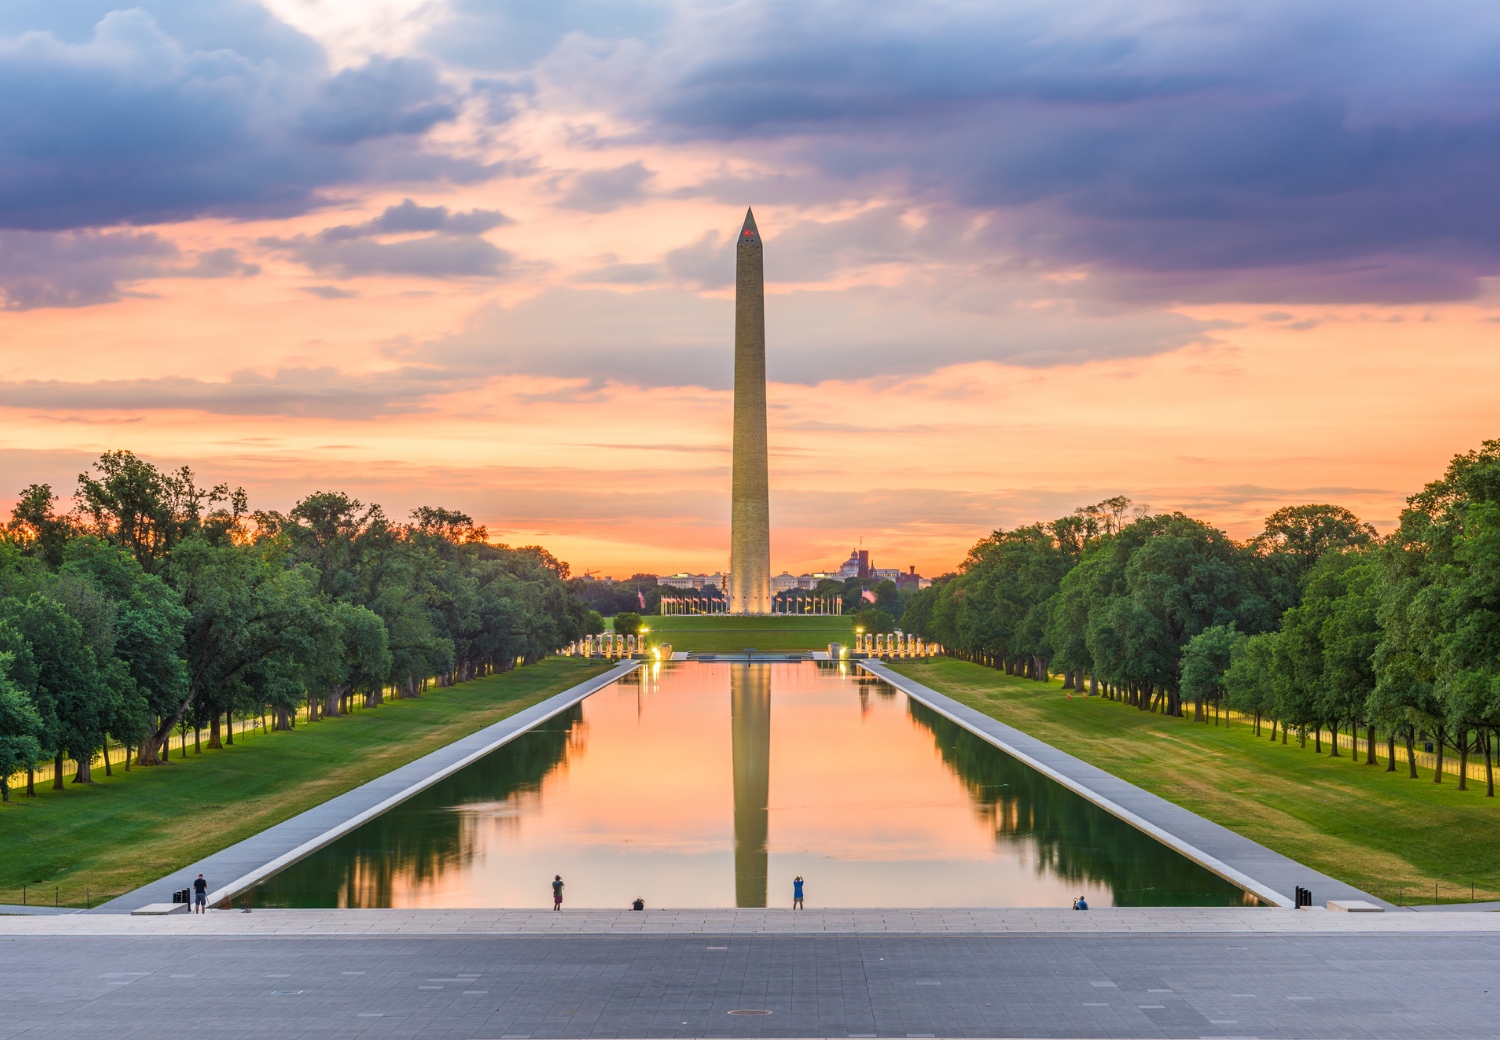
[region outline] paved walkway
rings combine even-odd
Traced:
[[[199,1040],[322,1038],[469,1040],[616,1037],[1137,1037],[1466,1038],[1495,1036],[1500,1003],[1499,938],[1472,934],[1151,934],[624,936],[343,936],[11,937],[0,942],[0,1040],[147,1040],[179,1034]],[[1265,915],[1294,920],[1315,914],[1274,910]],[[1420,922],[1428,915],[1368,915]]]
[[[993,718],[895,672],[877,660],[859,661],[860,667],[1099,806],[1274,906],[1293,907],[1295,887],[1311,889],[1315,904],[1322,906],[1329,900],[1361,899],[1388,908],[1394,906],[1350,885],[1316,871]]]
[[[96,908],[93,914],[121,914],[151,903],[170,903],[173,892],[189,887],[200,872],[214,888],[208,896],[210,904],[236,896],[264,878],[324,846],[363,823],[487,755],[535,725],[563,711],[584,698],[638,668],[642,662],[625,661],[599,675],[236,844]]]
[[[1293,912],[1276,909],[1163,907],[1076,911],[1048,908],[973,909],[791,910],[708,909],[651,911],[468,909],[211,911],[205,915],[130,916],[121,914],[0,917],[0,939],[21,936],[133,936],[137,937],[435,935],[470,935],[554,937],[573,935],[940,935],[1011,934],[1422,934],[1460,932],[1500,934],[1500,912],[1415,913],[1342,913],[1315,908]]]

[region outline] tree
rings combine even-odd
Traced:
[[[1061,585],[1058,603],[1052,608],[1049,630],[1057,634],[1064,625],[1074,634],[1082,632],[1087,654],[1070,647],[1069,658],[1087,657],[1091,672],[1124,692],[1125,697],[1144,710],[1158,703],[1168,714],[1180,714],[1180,669],[1183,646],[1206,627],[1232,624],[1247,634],[1270,628],[1273,616],[1249,579],[1252,561],[1220,531],[1180,514],[1143,517],[1095,543]]]
[[[1471,733],[1488,752],[1500,714],[1500,578],[1500,440],[1488,440],[1479,449],[1454,457],[1443,477],[1409,499],[1386,555],[1379,614],[1383,635],[1375,653],[1377,683],[1373,701],[1387,717],[1404,719],[1409,747],[1419,726],[1432,734],[1440,762],[1433,781],[1441,782],[1443,748],[1448,744],[1458,749],[1462,765],[1471,750]],[[1493,789],[1492,773],[1487,779],[1487,793]],[[1467,786],[1461,767],[1460,786]]]
[[[76,782],[89,783],[91,759],[101,746],[118,691],[114,683],[119,676],[101,672],[82,625],[58,601],[35,592],[24,600],[13,598],[0,599],[0,622],[30,650],[14,675],[40,713],[45,725],[43,742],[55,758],[54,788],[62,788],[62,758],[71,757],[78,763]],[[15,644],[4,648],[15,653]]]
[[[81,536],[67,543],[59,575],[85,580],[108,600],[111,608],[112,641],[110,653],[121,660],[135,689],[129,704],[121,704],[122,713],[109,728],[109,732],[126,745],[139,745],[152,719],[172,714],[187,691],[187,669],[183,659],[184,631],[190,617],[179,596],[160,575],[148,574],[130,553],[93,536]]]
[[[45,727],[41,716],[25,693],[14,684],[9,675],[13,655],[0,652],[0,801],[8,802],[10,798],[8,778],[18,770],[31,770],[43,752],[41,741]]]
[[[1341,592],[1331,605],[1322,629],[1325,689],[1332,717],[1345,718],[1353,723],[1362,719],[1366,726],[1367,764],[1375,764],[1376,727],[1370,705],[1370,698],[1376,684],[1373,660],[1381,635],[1378,619],[1381,575],[1378,555],[1372,551],[1356,554],[1341,554],[1337,559],[1350,561],[1339,575]]]
[[[1069,559],[1046,526],[1037,523],[1009,531],[999,530],[974,545],[957,575],[937,585],[921,634],[969,658],[1036,679],[1044,679],[1053,651],[1048,628],[1049,602],[1069,568]]]
[[[1368,546],[1376,542],[1379,537],[1373,526],[1360,520],[1356,515],[1344,507],[1327,504],[1307,504],[1280,508],[1266,518],[1263,532],[1255,540],[1259,547],[1269,552],[1282,553],[1298,560],[1304,573],[1328,552]]]
[[[893,633],[896,627],[894,619],[885,611],[877,607],[871,606],[854,614],[852,619],[855,626],[862,629],[867,634]]]
[[[1269,717],[1273,720],[1271,738],[1275,739],[1275,693],[1273,679],[1273,667],[1279,633],[1272,632],[1251,636],[1236,644],[1232,650],[1230,664],[1224,675],[1225,704],[1228,709],[1253,717],[1254,731],[1259,736],[1262,718]]]
[[[633,612],[621,612],[614,617],[614,632],[621,635],[634,635],[638,634],[642,621],[641,615]]]
[[[162,741],[192,708],[206,712],[214,727],[209,746],[215,746],[218,715],[233,706],[235,698],[265,683],[296,674],[299,652],[304,656],[314,651],[309,635],[320,625],[315,576],[307,568],[282,566],[275,545],[254,547],[211,544],[206,538],[187,539],[175,549],[165,576],[181,597],[188,616],[183,632],[188,682],[180,702],[168,713],[164,713],[141,746],[141,764],[155,765]]]
[[[68,517],[57,514],[54,507],[57,500],[49,484],[32,484],[24,489],[12,511],[12,519],[6,528],[19,539],[26,552],[38,555],[52,568],[61,564],[63,549],[74,532],[74,527]]]
[[[1225,696],[1224,676],[1230,666],[1235,650],[1248,638],[1231,624],[1209,626],[1190,639],[1182,651],[1181,668],[1181,687],[1183,696],[1195,703],[1195,720],[1204,721],[1204,703],[1214,704],[1217,721],[1217,707]]]
[[[128,451],[105,452],[93,466],[98,475],[79,474],[75,501],[87,531],[130,552],[147,572],[157,573],[164,565],[173,547],[203,527],[205,507],[218,501],[235,503],[236,521],[244,491],[231,492],[226,484],[209,489],[198,488],[193,472],[188,466],[167,474]]]
[[[1338,735],[1341,725],[1348,724],[1352,743],[1357,744],[1357,725],[1368,718],[1367,701],[1374,684],[1369,661],[1374,648],[1373,584],[1378,576],[1372,559],[1353,550],[1329,550],[1315,563],[1305,577],[1302,603],[1284,613],[1279,654],[1275,664],[1288,701],[1287,715],[1303,719],[1318,728],[1326,724],[1333,733],[1332,756],[1338,757]],[[1294,712],[1290,706],[1293,698],[1298,706]]]
[[[1329,504],[1305,504],[1277,509],[1265,519],[1263,532],[1250,542],[1249,549],[1263,562],[1257,576],[1263,597],[1273,604],[1278,614],[1300,603],[1303,584],[1312,568],[1325,554],[1375,545],[1378,537],[1374,528],[1343,507]]]
[[[933,610],[942,586],[953,575],[947,575],[935,580],[927,588],[918,590],[909,598],[901,615],[899,624],[903,631],[915,634],[930,641],[936,641],[932,625]]]

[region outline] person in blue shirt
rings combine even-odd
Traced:
[[[1081,895],[1074,900],[1073,907],[1074,910],[1088,910],[1089,908],[1085,897]]]
[[[804,908],[804,880],[799,874],[793,881],[794,896],[793,909],[799,909]]]

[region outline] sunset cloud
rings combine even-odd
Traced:
[[[108,448],[129,448],[251,487],[260,506],[283,508],[309,489],[338,485],[394,509],[449,503],[515,540],[544,541],[581,567],[718,569],[725,561],[735,233],[752,204],[765,242],[776,568],[830,565],[862,532],[882,559],[940,572],[990,528],[1047,518],[1111,493],[1196,512],[1242,536],[1278,504],[1335,499],[1388,526],[1406,495],[1493,429],[1494,339],[1500,324],[1500,8],[1467,0],[1434,11],[1380,0],[1205,7],[1191,1],[750,3],[212,0],[19,0],[0,6],[0,455],[2,496]]]

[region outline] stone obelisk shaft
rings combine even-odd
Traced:
[[[771,612],[764,304],[762,245],[752,212],[748,210],[737,247],[731,537],[731,553],[728,598],[728,612],[738,614],[766,614]]]

